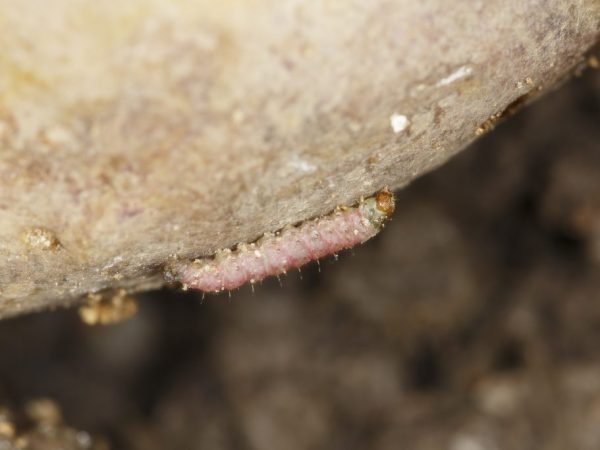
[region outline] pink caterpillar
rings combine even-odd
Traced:
[[[235,250],[226,249],[218,252],[214,258],[197,259],[191,262],[176,261],[167,270],[167,279],[180,281],[185,289],[191,288],[207,292],[216,292],[235,289],[248,282],[254,283],[272,275],[285,274],[288,269],[300,267],[312,261],[364,242],[377,234],[394,210],[394,198],[392,193],[387,190],[383,190],[351,207],[340,207],[329,215],[303,223],[296,227],[287,227],[279,232],[266,234],[254,244],[239,244]]]

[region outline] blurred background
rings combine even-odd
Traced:
[[[266,281],[253,292],[248,286],[229,295],[208,296],[167,290],[139,295],[139,311],[133,318],[111,326],[88,326],[81,322],[76,310],[48,312],[0,321],[0,448],[73,449],[276,449],[281,450],[424,449],[474,450],[533,449],[600,449],[600,72],[590,69],[505,122],[439,170],[426,175],[398,194],[395,217],[381,234],[366,245],[288,276]]]

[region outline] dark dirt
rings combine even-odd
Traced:
[[[143,449],[269,449],[482,450],[599,449],[600,441],[600,74],[591,70],[500,126],[450,163],[399,193],[395,218],[377,239],[360,248],[308,268],[281,281],[268,280],[252,294],[250,288],[202,300],[198,294],[161,291],[140,297],[140,311],[134,318],[111,327],[89,327],[79,322],[75,310],[38,314],[0,322],[0,395],[4,404],[18,411],[31,398],[50,397],[60,404],[66,424],[106,438],[112,448]],[[43,441],[26,448],[57,448]],[[17,433],[26,433],[32,424],[17,424]]]

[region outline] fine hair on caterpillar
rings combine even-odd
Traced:
[[[362,243],[373,237],[383,228],[384,224],[394,211],[394,196],[389,190],[384,189],[350,207],[338,207],[330,214],[292,226],[288,226],[276,233],[267,233],[256,242],[247,244],[239,244],[234,250],[225,249],[218,252],[211,258],[204,258],[191,261],[174,261],[166,268],[165,275],[169,281],[179,281],[185,289],[193,289],[205,292],[217,292],[235,289],[248,282],[253,284],[269,276],[277,276],[292,268],[299,268],[308,263]]]

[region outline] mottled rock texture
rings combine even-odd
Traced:
[[[323,1],[271,0],[150,0],[75,2],[64,0],[0,0],[0,317],[73,302],[88,293],[111,289],[142,290],[162,285],[162,266],[173,256],[184,258],[211,255],[218,249],[254,240],[264,233],[328,212],[338,205],[350,203],[385,186],[401,188],[418,175],[446,161],[519,103],[549,88],[585,59],[584,53],[599,38],[600,4],[597,0],[426,0]]]

